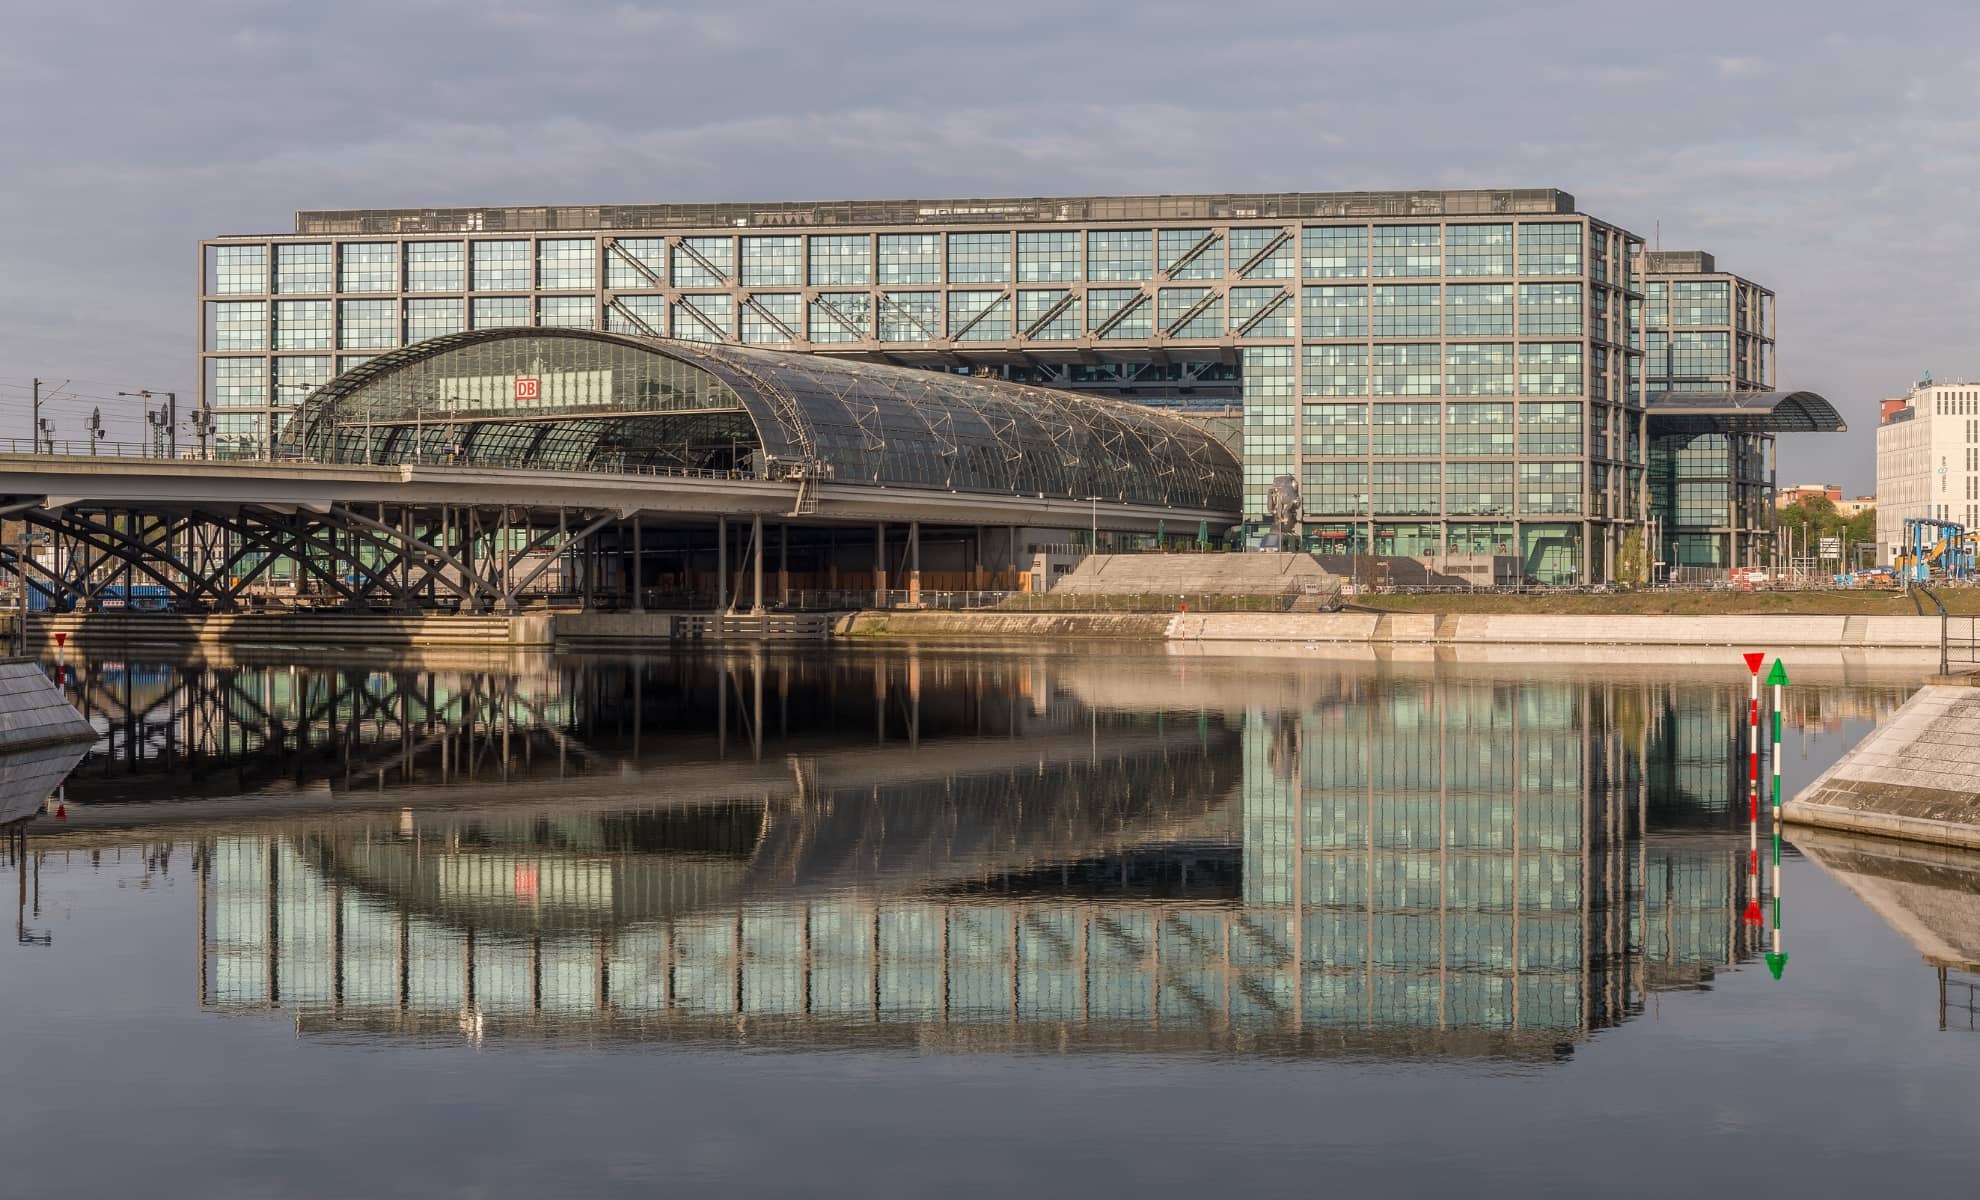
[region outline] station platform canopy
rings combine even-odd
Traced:
[[[592,331],[517,327],[445,335],[381,355],[325,384],[305,400],[290,431],[291,447],[319,462],[386,464],[408,462],[544,469],[728,474],[763,479],[813,478],[831,482],[1238,511],[1243,473],[1235,454],[1198,425],[1153,408],[979,377],[810,355]]]
[[[1819,394],[1810,391],[1736,392],[1664,392],[1651,392],[1646,405],[1653,432],[1757,434],[1827,432],[1847,432],[1847,426],[1834,406]]]

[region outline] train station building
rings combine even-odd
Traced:
[[[1474,553],[1517,556],[1522,577],[1547,584],[1610,579],[1633,532],[1665,563],[1725,567],[1766,554],[1776,432],[1842,427],[1819,395],[1732,404],[1727,396],[1770,394],[1773,358],[1772,293],[1696,254],[1645,252],[1642,239],[1552,189],[1470,190],[773,203],[305,211],[286,234],[217,237],[202,244],[200,384],[226,452],[256,456],[280,446],[304,397],[378,356],[435,337],[524,325],[907,366],[1171,409],[1242,446],[1244,531],[1262,527],[1273,481],[1289,476],[1301,486],[1303,543],[1319,552],[1421,557]]]

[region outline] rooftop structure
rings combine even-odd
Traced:
[[[580,330],[495,329],[446,335],[377,357],[322,388],[305,405],[294,428],[309,457],[326,462],[379,464],[419,461],[479,466],[568,469],[611,463],[629,471],[718,471],[754,478],[906,486],[948,491],[1169,504],[1236,511],[1239,464],[1227,448],[1200,426],[1145,407],[1002,382],[883,365]]]

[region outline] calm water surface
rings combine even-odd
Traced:
[[[1980,942],[1980,869],[1804,838],[1785,861],[1781,980],[1761,961],[1769,931],[1745,922],[1744,667],[1585,669],[1052,654],[810,650],[803,653],[441,660],[382,668],[297,654],[224,666],[140,657],[69,664],[65,686],[103,734],[43,812],[13,826],[3,865],[18,928],[0,943],[0,1195],[360,1196],[1202,1194],[1660,1195],[1778,1189],[1804,1195],[1961,1193],[1980,1154],[1980,1042],[1970,975],[1936,966]],[[1913,677],[1809,668],[1791,690],[1783,775],[1794,790],[1904,700]],[[0,820],[34,809],[35,796],[0,800]]]

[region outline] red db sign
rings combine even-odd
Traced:
[[[540,395],[540,379],[533,377],[518,377],[514,384],[514,399],[519,402],[524,401],[534,402],[538,400]]]

